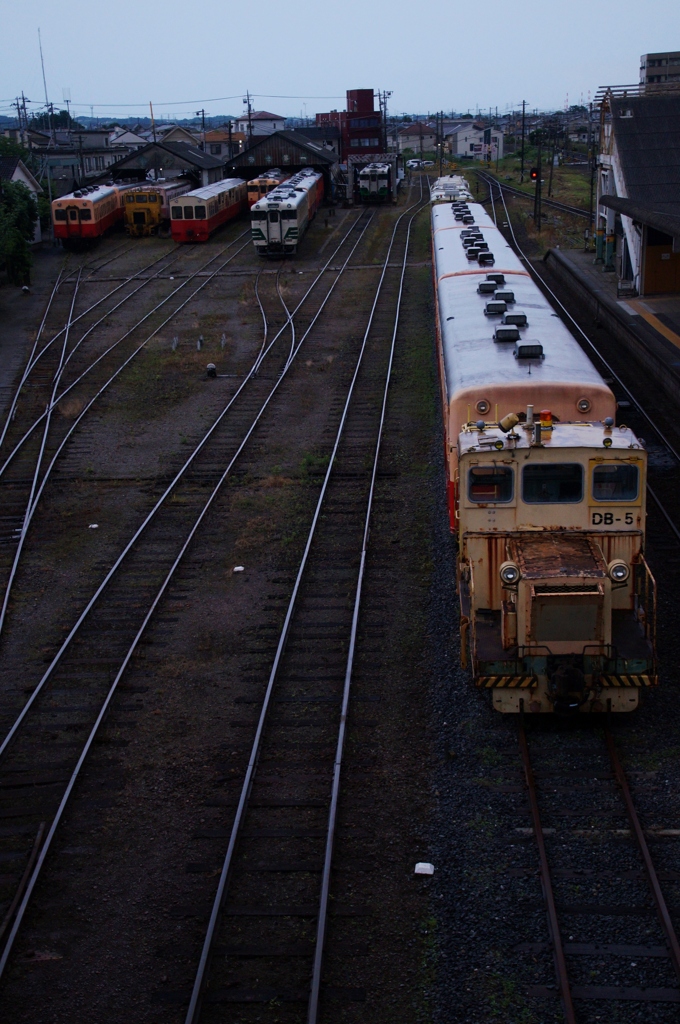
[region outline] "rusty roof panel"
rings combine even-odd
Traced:
[[[525,579],[589,577],[587,578],[604,578],[607,574],[606,565],[597,545],[587,536],[572,533],[532,532],[512,540],[510,547]]]

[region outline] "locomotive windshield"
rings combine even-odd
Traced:
[[[496,502],[507,502],[512,500],[514,475],[511,468],[493,465],[489,466],[478,466],[470,468],[468,480],[468,495],[470,501],[479,503]]]
[[[597,501],[633,501],[638,497],[639,483],[639,470],[636,465],[624,464],[604,464],[595,468],[593,472],[592,491],[593,499]]]
[[[581,501],[583,496],[583,467],[577,463],[552,464],[536,463],[524,467],[522,482],[522,498],[525,503],[541,504],[554,503],[575,503]]]

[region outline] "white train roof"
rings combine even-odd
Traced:
[[[430,189],[431,202],[450,201],[454,199],[471,200],[472,198],[467,181],[462,175],[451,175],[441,177],[435,180]]]
[[[386,163],[370,163],[361,169],[359,173],[360,176],[372,173],[389,173],[390,165]]]
[[[549,304],[524,267],[482,206],[469,203],[469,210],[495,258],[494,266],[482,266],[467,258],[460,232],[473,226],[456,221],[451,206],[440,204],[432,207],[431,216],[438,308],[448,397],[449,401],[462,389],[493,384],[522,384],[539,391],[542,384],[583,384],[607,387],[598,372]],[[485,304],[494,298],[493,294],[479,295],[476,288],[491,273],[505,274],[505,289],[514,292],[515,302],[508,306],[508,312],[525,312],[529,323],[520,329],[520,345],[541,344],[543,349],[543,359],[516,359],[514,342],[493,342],[494,330],[500,324],[502,316],[485,316]]]
[[[251,216],[254,211],[263,212],[272,209],[280,209],[295,208],[305,199],[307,194],[323,175],[319,172],[315,172],[312,168],[306,168],[279,185],[271,192],[262,198],[251,207]]]
[[[244,179],[236,178],[222,179],[222,180],[189,192],[177,198],[177,202],[185,203],[187,199],[195,199],[199,201],[207,201],[223,193],[246,183]]]

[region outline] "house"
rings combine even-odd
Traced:
[[[397,138],[398,142],[398,152],[430,153],[434,151],[437,141],[435,127],[426,122],[418,121],[406,125],[398,130]]]
[[[621,290],[641,295],[680,292],[680,93],[676,91],[665,94],[655,91],[650,94],[646,87],[641,95],[615,96],[610,89],[603,99],[601,138],[597,172],[596,262],[603,263],[605,270],[618,273]]]
[[[36,199],[43,191],[39,183],[19,156],[0,156],[0,181],[20,182],[27,187]],[[41,242],[41,229],[39,216],[35,221],[33,244]]]
[[[205,133],[205,151],[213,156],[221,157],[225,160],[229,159],[245,148],[247,137],[244,133],[223,126],[217,129],[213,129]]]
[[[238,119],[238,131],[248,136],[252,134],[254,136],[269,135],[285,128],[285,118],[267,111],[255,111],[245,115]]]
[[[211,155],[196,146],[189,146],[182,142],[150,142],[144,147],[124,156],[111,165],[106,176],[100,175],[101,179],[113,178],[134,181],[144,181],[147,177],[156,178],[170,178],[182,176],[188,177],[195,182],[195,188],[203,187],[221,180],[225,177],[225,160],[221,157]]]
[[[329,124],[320,126],[306,126],[290,130],[304,136],[306,140],[313,142],[321,147],[321,149],[337,155],[339,158],[340,152],[341,138],[340,131],[338,127]]]
[[[198,146],[202,141],[202,135],[200,132],[194,133],[183,127],[178,125],[171,125],[171,126],[156,130],[156,134],[157,140],[166,143],[179,143],[194,147]]]
[[[444,142],[445,150],[452,155],[461,159],[494,160],[502,158],[504,149],[504,138],[503,133],[500,129],[465,120],[444,128]]]
[[[135,132],[128,130],[117,128],[109,135],[109,146],[119,150],[123,149],[128,152],[141,148],[147,144],[148,140]]]

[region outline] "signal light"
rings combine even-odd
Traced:
[[[530,179],[533,181],[537,181],[539,174],[538,168],[531,168],[530,173]]]

